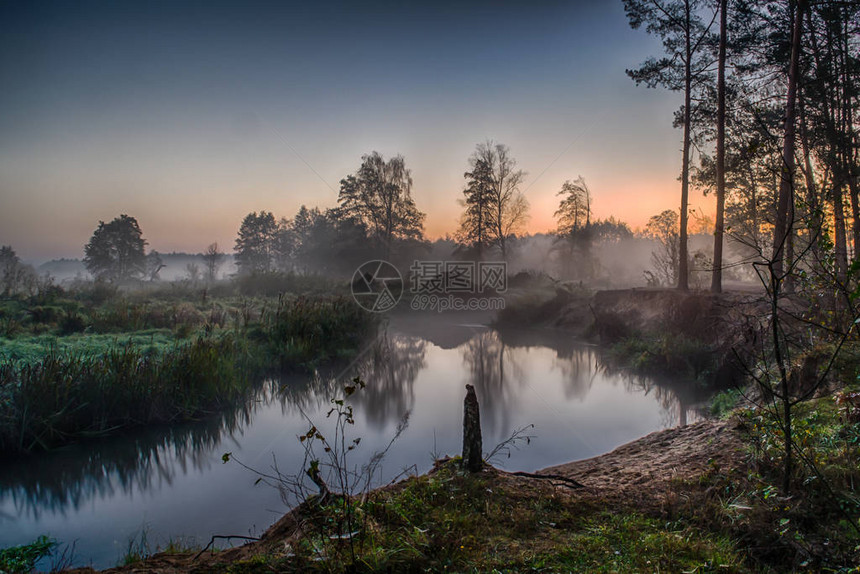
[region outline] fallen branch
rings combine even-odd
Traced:
[[[247,540],[252,541],[257,541],[261,540],[260,538],[237,535],[213,535],[209,543],[194,556],[191,560],[196,560],[207,550],[213,546],[215,539],[227,539],[227,540],[235,538]]]
[[[558,481],[571,488],[577,489],[580,488],[587,488],[586,486],[571,478],[553,474],[539,474],[524,472],[518,472],[507,473],[514,476],[519,476],[538,479],[553,480]]]

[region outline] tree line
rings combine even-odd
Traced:
[[[341,180],[337,207],[323,209],[302,205],[292,218],[277,217],[270,211],[251,212],[242,219],[234,246],[234,260],[240,274],[261,274],[274,272],[311,273],[336,276],[350,275],[361,262],[382,258],[406,266],[435,250],[435,255],[470,260],[509,259],[513,250],[525,240],[524,228],[529,218],[529,204],[520,188],[526,176],[507,146],[489,141],[478,144],[468,162],[461,202],[463,210],[455,234],[433,244],[425,237],[423,224],[425,217],[412,199],[412,176],[401,154],[387,160],[375,151],[364,156],[357,171]],[[586,280],[596,278],[600,265],[592,253],[592,246],[635,237],[628,225],[611,217],[603,221],[592,217],[593,197],[582,176],[562,184],[551,251],[546,255],[556,263],[562,278]],[[165,266],[160,253],[150,249],[136,218],[123,213],[109,222],[100,221],[84,249],[84,266],[95,279],[119,284],[133,280],[156,280]],[[658,241],[659,249],[652,258],[656,271],[646,273],[650,284],[665,285],[677,278],[679,262],[677,254],[677,215],[669,211],[654,217],[641,236]],[[190,281],[214,281],[227,256],[214,242],[202,254],[203,268],[189,262],[185,271]],[[4,277],[13,277],[21,262],[14,256],[15,265],[5,265]],[[664,225],[654,223],[661,217]]]
[[[684,102],[673,118],[676,126],[682,128],[682,152],[678,288],[687,289],[687,225],[689,185],[693,184],[717,195],[711,289],[717,293],[722,287],[724,234],[729,234],[734,248],[749,261],[773,261],[775,274],[784,278],[789,291],[803,272],[830,273],[838,284],[847,287],[851,265],[857,262],[860,239],[860,206],[858,185],[860,142],[857,137],[860,3],[825,0],[623,0],[629,24],[662,38],[664,52],[627,73],[636,83],[683,92]]]

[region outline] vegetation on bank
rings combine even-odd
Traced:
[[[267,562],[284,572],[317,571],[442,571],[465,572],[582,571],[604,572],[641,570],[682,571],[709,566],[738,571],[741,561],[728,540],[669,525],[638,513],[616,512],[590,500],[586,502],[550,484],[516,477],[491,468],[477,474],[463,474],[456,459],[441,464],[434,472],[374,493],[355,508],[360,530],[353,541],[331,535],[325,526],[337,524],[339,504],[317,507],[312,501],[299,509],[300,519],[313,522],[308,535],[289,541],[289,557],[261,556],[233,570],[254,571],[255,561]]]
[[[91,284],[80,290],[66,291],[58,287],[34,297],[5,299],[0,304],[0,325],[7,328],[0,335],[0,452],[23,452],[48,449],[69,442],[139,425],[175,422],[198,418],[247,398],[266,372],[314,368],[315,364],[353,354],[376,321],[347,298],[332,296],[279,295],[277,299],[264,297],[214,296],[209,291],[243,290],[245,278],[236,285],[217,285],[213,288],[187,289],[182,295],[164,299],[159,291],[151,298],[139,293],[123,294],[110,286]],[[266,279],[272,286],[280,279],[282,286],[295,284],[290,276],[276,274]]]
[[[246,548],[210,554],[191,552],[150,557],[149,567],[220,572],[585,572],[854,572],[860,556],[860,504],[855,485],[860,484],[860,392],[845,390],[835,396],[810,401],[798,416],[798,451],[811,464],[795,466],[796,480],[805,487],[789,497],[779,491],[781,464],[780,428],[762,410],[743,405],[724,415],[732,419],[732,430],[748,447],[729,459],[701,461],[702,471],[665,481],[656,476],[628,484],[637,494],[602,486],[592,475],[587,489],[570,489],[564,484],[506,473],[488,466],[480,473],[463,473],[459,458],[442,460],[428,474],[356,496],[346,504],[341,495],[311,496],[272,528],[260,541]],[[640,448],[663,448],[661,439]]]
[[[32,572],[39,561],[52,555],[56,550],[58,546],[57,542],[45,536],[41,536],[29,544],[2,549],[0,549],[0,572],[10,574],[27,573]]]

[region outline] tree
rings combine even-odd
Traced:
[[[203,255],[204,263],[206,271],[206,278],[208,282],[216,281],[218,272],[226,255],[219,250],[218,242],[214,242],[208,246]]]
[[[147,242],[143,239],[141,230],[136,218],[123,214],[108,223],[101,221],[85,248],[84,264],[89,272],[97,278],[119,283],[141,276],[146,270],[146,262],[145,247]]]
[[[627,74],[638,84],[643,83],[649,87],[663,86],[674,91],[684,91],[684,102],[676,122],[683,127],[679,245],[680,265],[677,276],[677,287],[681,290],[688,290],[688,255],[687,232],[690,159],[692,136],[692,116],[694,91],[706,80],[710,63],[703,53],[709,39],[710,24],[706,26],[697,14],[703,0],[623,0],[630,27],[637,29],[644,25],[647,32],[661,37],[667,55],[659,59],[650,58],[637,70],[627,70]]]
[[[725,138],[726,116],[726,86],[725,73],[727,38],[727,0],[719,0],[720,22],[720,32],[718,54],[718,70],[717,89],[718,93],[716,159],[716,217],[714,233],[714,249],[711,291],[716,294],[722,292],[722,274],[725,198]]]
[[[460,249],[472,252],[478,261],[483,260],[484,254],[490,247],[493,229],[494,209],[493,178],[492,169],[489,163],[482,159],[476,159],[473,163],[472,171],[463,174],[467,181],[467,185],[463,193],[465,197],[463,204],[465,208],[456,237]]]
[[[304,272],[323,271],[330,262],[330,250],[335,240],[336,231],[333,221],[316,207],[309,209],[303,204],[293,219],[292,226],[294,260],[299,269]]]
[[[293,228],[293,222],[283,216],[278,223],[273,240],[273,255],[275,267],[281,271],[290,271],[294,268],[295,245],[295,234]]]
[[[362,163],[356,174],[348,176],[342,180],[338,200],[343,217],[354,219],[366,227],[372,239],[381,250],[384,258],[390,259],[394,244],[399,241],[422,239],[425,214],[418,210],[411,196],[412,180],[410,171],[405,167],[405,160],[401,154],[387,161],[376,151],[362,157]]]
[[[23,264],[11,246],[2,246],[0,249],[0,287],[2,296],[7,297],[14,293],[18,292],[28,281],[35,277],[35,272],[30,265]]]
[[[591,194],[583,177],[579,176],[575,181],[565,181],[557,195],[563,197],[554,215],[557,219],[559,234],[574,234],[590,227],[591,223]]]
[[[583,177],[579,176],[575,181],[565,181],[557,195],[562,196],[559,206],[554,215],[558,221],[557,242],[566,247],[562,256],[566,275],[570,275],[571,268],[585,269],[585,277],[591,277],[593,264],[590,253],[591,241],[591,194]]]
[[[253,212],[247,215],[241,223],[234,249],[236,256],[236,263],[241,273],[245,274],[259,272],[265,273],[271,271],[274,257],[274,242],[277,229],[277,224],[273,214],[264,210],[259,213]]]
[[[599,219],[591,224],[591,234],[592,238],[595,242],[608,243],[618,243],[624,240],[633,238],[634,234],[627,223],[619,220],[612,216],[604,220]]]
[[[155,281],[159,279],[159,273],[165,266],[162,259],[157,251],[152,250],[147,254],[145,263],[146,269],[145,274],[149,279],[151,281]]]
[[[796,100],[798,81],[803,15],[806,0],[798,0],[792,35],[785,115],[784,139],[782,165],[776,217],[773,240],[773,262],[772,271],[777,275],[782,275],[784,269],[783,260],[787,258],[785,250],[791,233],[793,223],[790,219],[790,214],[794,211],[791,207],[794,203],[795,140],[796,124]]]
[[[474,172],[481,161],[485,166],[481,168],[489,171],[491,216],[490,232],[492,241],[500,250],[502,258],[506,260],[508,253],[508,239],[522,228],[528,220],[529,205],[519,188],[526,174],[523,170],[516,170],[516,161],[510,154],[509,148],[502,144],[494,144],[491,140],[477,145],[470,161]]]
[[[649,279],[649,283],[660,284],[673,284],[677,282],[680,265],[679,232],[678,213],[673,210],[666,210],[661,213],[651,217],[645,229],[645,236],[658,242],[658,250],[652,252],[652,263],[655,269],[655,273],[645,272]]]

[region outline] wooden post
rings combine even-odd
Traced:
[[[473,385],[467,384],[466,387],[467,392],[464,403],[463,445],[462,456],[462,460],[463,468],[470,472],[479,472],[483,469],[482,450],[482,440],[480,422],[479,406],[474,387]]]

